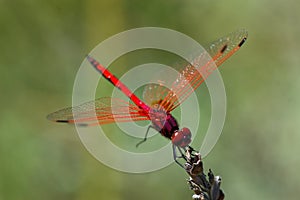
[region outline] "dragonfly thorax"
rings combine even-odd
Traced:
[[[175,118],[168,112],[167,112],[163,109],[151,109],[150,113],[149,113],[151,121],[152,121],[152,125],[154,128],[156,130],[164,136],[171,140],[174,145],[182,147],[186,147],[191,141],[191,133],[189,129],[188,128],[184,128],[180,130],[177,122]]]

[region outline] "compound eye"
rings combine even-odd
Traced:
[[[172,143],[175,145],[183,148],[189,145],[191,141],[191,133],[189,129],[188,128],[184,128],[180,130],[175,133],[171,139],[172,139]]]

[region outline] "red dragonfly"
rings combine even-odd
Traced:
[[[123,83],[108,70],[91,56],[87,56],[87,59],[94,68],[105,78],[129,98],[134,103],[129,103],[123,100],[109,97],[100,98],[93,101],[82,104],[78,106],[66,108],[50,114],[46,117],[50,120],[57,122],[73,124],[84,126],[89,126],[107,124],[117,122],[124,122],[145,120],[149,120],[153,123],[147,129],[144,139],[136,145],[146,141],[149,128],[153,128],[163,136],[171,140],[173,145],[173,155],[177,163],[176,151],[176,146],[183,156],[181,149],[186,150],[191,141],[191,131],[187,128],[180,129],[176,119],[171,115],[171,111],[180,105],[195,89],[199,87],[210,74],[228,58],[236,52],[244,43],[247,37],[247,30],[238,30],[210,44],[204,53],[196,58],[192,63],[183,68],[179,75],[173,84],[171,89],[161,86],[157,86],[156,90],[147,89],[144,96],[159,97],[149,105],[144,102],[139,98]],[[199,59],[209,52],[211,59],[206,65],[199,66]],[[215,65],[212,65],[213,61]]]

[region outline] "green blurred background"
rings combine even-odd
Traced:
[[[239,52],[222,65],[221,70],[227,93],[227,116],[222,136],[213,150],[204,161],[206,169],[211,168],[224,179],[222,185],[227,199],[299,199],[299,168],[300,164],[299,153],[299,112],[300,66],[299,45],[300,25],[299,2],[290,0],[285,1],[273,0],[260,1],[218,0],[162,0],[144,1],[138,0],[74,1],[0,0],[0,7],[0,76],[1,97],[0,102],[0,199],[104,199],[108,200],[127,199],[190,199],[192,194],[185,181],[187,175],[175,164],[156,172],[145,174],[128,174],[119,172],[106,167],[91,156],[80,142],[74,127],[66,125],[57,124],[47,121],[45,116],[56,109],[71,105],[73,82],[77,71],[85,55],[100,42],[115,34],[128,29],[147,26],[155,26],[169,28],[185,33],[203,44],[210,42],[239,28],[246,28],[249,32],[249,39]]]

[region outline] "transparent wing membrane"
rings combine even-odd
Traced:
[[[148,115],[142,110],[135,105],[127,102],[123,100],[114,98],[104,97],[105,98],[100,98],[90,102],[84,103],[78,106],[66,108],[50,114],[47,117],[48,119],[53,121],[74,124],[82,126],[91,126],[101,124],[107,124],[117,122],[125,122],[134,121],[149,120]]]
[[[232,33],[209,44],[206,49],[207,51],[195,58],[192,62],[182,69],[177,77],[173,82],[171,88],[169,89],[163,84],[158,83],[154,86],[153,84],[146,86],[144,94],[144,98],[153,102],[159,103],[159,105],[167,111],[171,111],[181,104],[185,99],[189,97],[192,92],[200,86],[211,73],[227,59],[237,51],[245,41],[247,37],[247,31],[242,29]]]

